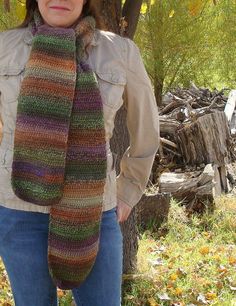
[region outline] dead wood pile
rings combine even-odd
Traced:
[[[163,107],[159,110],[160,118],[160,126],[161,144],[153,168],[153,183],[158,182],[159,188],[159,192],[170,192],[179,200],[186,200],[186,204],[191,202],[191,208],[202,199],[212,201],[213,195],[217,195],[228,189],[226,178],[227,174],[226,165],[236,160],[235,142],[236,138],[232,135],[227,118],[224,111],[228,99],[222,91],[199,88],[193,84],[190,89],[177,89],[167,94],[163,100]],[[189,175],[185,174],[189,171]]]

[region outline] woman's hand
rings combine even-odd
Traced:
[[[119,199],[117,199],[117,221],[119,222],[123,222],[127,220],[131,212],[132,208],[127,204],[121,200]]]

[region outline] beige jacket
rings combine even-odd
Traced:
[[[94,71],[97,77],[103,101],[107,147],[108,166],[106,183],[104,193],[104,204],[103,211],[108,210],[117,206],[117,197],[132,207],[139,201],[146,187],[159,142],[159,132],[158,113],[151,83],[145,70],[138,48],[132,41],[109,32],[96,30],[89,52],[88,62]],[[29,57],[31,46],[32,36],[28,29],[15,29],[0,33],[0,113],[3,125],[3,135],[0,147],[0,205],[14,209],[47,213],[51,207],[44,207],[23,201],[14,195],[11,185],[11,169],[13,154],[14,135],[17,107],[17,98],[24,73],[25,66]],[[116,178],[115,163],[116,154],[110,151],[109,141],[112,136],[114,125],[114,119],[117,111],[122,106],[124,90],[127,97],[127,125],[130,136],[130,146],[125,153],[121,161],[121,173]]]

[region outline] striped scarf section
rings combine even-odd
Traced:
[[[79,286],[89,274],[95,261],[98,252],[104,188],[106,176],[107,162],[105,134],[102,100],[95,75],[89,66],[85,62],[85,46],[91,42],[95,28],[95,20],[92,16],[85,17],[79,21],[75,28],[54,28],[44,24],[38,11],[35,11],[34,20],[30,27],[33,34],[32,47],[29,59],[27,63],[18,99],[17,113],[11,181],[14,192],[20,199],[39,205],[51,205],[48,244],[48,261],[50,273],[56,285],[62,289],[71,289]]]

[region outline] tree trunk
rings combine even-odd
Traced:
[[[127,27],[124,35],[132,39],[133,38],[137,27],[138,21],[143,0],[126,0],[126,1],[123,7],[122,14],[122,15],[125,19],[126,22],[127,20]]]
[[[141,7],[143,0],[135,0],[137,1],[130,0],[126,0],[122,8],[122,0],[100,0],[100,4],[101,12],[103,16],[105,28],[110,31],[119,34],[121,34],[132,39],[134,36],[137,26]],[[127,23],[127,27],[123,31],[121,28],[121,17],[123,17]]]
[[[157,106],[158,104],[158,107],[162,106],[162,99],[163,85],[163,81],[161,80],[157,80],[159,79],[155,80],[154,86],[154,90]]]
[[[3,5],[4,3],[4,8],[5,12],[10,12],[10,0],[4,0]]]
[[[158,1],[157,4],[157,9],[153,11],[153,16],[157,21],[157,28],[154,35],[153,31],[152,24],[149,24],[149,31],[151,36],[152,44],[152,49],[154,61],[154,89],[156,101],[159,108],[162,104],[162,100],[163,86],[165,77],[164,72],[164,52],[163,48],[164,44],[164,28],[163,21],[165,17],[164,14],[164,6],[163,1]]]
[[[136,268],[136,257],[138,246],[138,241],[137,239],[138,235],[138,231],[136,219],[136,207],[132,211],[130,216],[127,221],[121,224],[121,228],[123,236],[123,269],[124,273],[129,273]],[[121,158],[129,145],[129,136],[126,125],[126,111],[123,105],[117,113],[115,120],[115,126],[112,139],[111,140],[111,151],[117,153],[117,158],[116,169],[117,175],[120,171],[120,166],[119,168]]]
[[[123,235],[123,242],[124,246],[123,251],[123,269],[124,273],[128,273],[135,269],[136,265],[136,257],[138,246],[138,235],[136,217],[136,208],[134,208],[131,213],[130,217],[125,223],[121,224],[121,227]],[[119,166],[121,158],[123,154],[129,145],[129,138],[127,129],[126,124],[126,111],[123,105],[117,113],[115,120],[115,125],[114,132],[113,136],[111,140],[111,150],[117,153],[117,175],[119,172]],[[103,17],[107,30],[120,34],[121,30],[119,26],[121,22],[121,9],[122,5],[121,0],[100,0],[102,5],[101,6],[101,13]],[[138,22],[139,12],[142,1],[139,0],[133,1],[126,0],[127,3],[124,4],[123,16],[125,12],[126,20],[129,25],[128,32],[123,34],[133,37]]]
[[[121,11],[122,5],[121,0],[99,0],[100,4],[101,14],[102,15],[106,30],[119,34],[120,32],[119,24],[120,24],[121,15]]]

